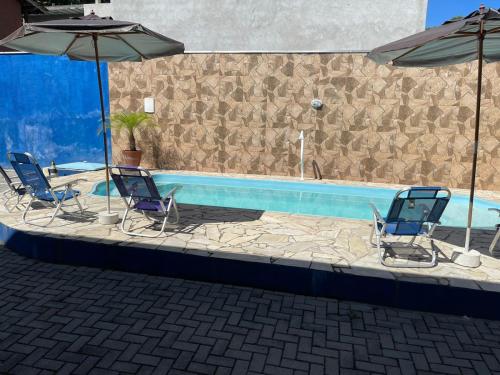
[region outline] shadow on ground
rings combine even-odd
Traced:
[[[466,228],[460,228],[443,226],[439,226],[435,231],[433,235],[434,238],[458,247],[463,247],[465,243]],[[489,252],[489,247],[494,237],[496,232],[495,230],[479,229],[473,229],[471,233],[471,248],[476,250],[485,255],[491,255]],[[496,248],[496,253],[500,252],[500,241]]]

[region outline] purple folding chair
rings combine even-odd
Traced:
[[[171,189],[163,196],[161,196],[151,175],[148,170],[140,167],[120,166],[110,166],[110,174],[126,206],[120,227],[123,233],[134,236],[154,238],[158,237],[163,234],[169,218],[172,209],[176,217],[175,221],[169,224],[176,224],[179,219],[179,215],[174,196],[176,188]],[[156,234],[152,235],[125,230],[125,223],[131,210],[140,212],[149,220],[162,224],[160,231]]]

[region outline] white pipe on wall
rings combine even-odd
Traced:
[[[301,141],[300,158],[301,177],[301,180],[304,180],[304,132],[303,130],[300,132],[299,139]]]

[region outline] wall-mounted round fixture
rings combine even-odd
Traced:
[[[316,98],[312,100],[311,103],[312,108],[316,109],[317,110],[321,109],[323,105],[322,101],[319,99]]]

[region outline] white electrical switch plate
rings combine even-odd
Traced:
[[[144,112],[149,113],[154,113],[154,98],[150,97],[146,97],[148,98],[144,98]]]

